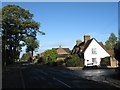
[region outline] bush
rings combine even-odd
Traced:
[[[57,65],[59,66],[63,65],[64,61],[63,60],[59,60],[58,62],[57,60]]]
[[[64,61],[63,60],[59,60],[57,61],[52,63],[53,66],[63,66]]]
[[[45,51],[43,59],[44,59],[44,63],[47,64],[48,63],[52,63],[56,61],[58,56],[58,55],[55,49],[53,49]]]
[[[67,56],[65,60],[66,66],[73,67],[81,66],[81,67],[85,66],[83,64],[83,60],[77,55],[70,55],[68,56]]]
[[[110,57],[104,57],[106,58],[102,58],[100,64],[102,66],[109,66],[110,64]]]
[[[43,63],[43,57],[39,57],[39,58],[37,63]]]

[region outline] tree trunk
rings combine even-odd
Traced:
[[[32,58],[33,56],[33,49],[32,51]]]

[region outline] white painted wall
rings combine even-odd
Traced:
[[[101,65],[100,64],[101,58],[107,57],[110,56],[101,46],[97,43],[95,39],[93,39],[87,48],[84,53],[84,57],[85,61],[84,64],[85,62],[85,66],[89,66],[86,64],[93,63],[92,60],[92,58],[97,58],[97,63],[93,65]],[[92,48],[96,48],[97,54],[92,54]],[[92,65],[88,65],[91,66],[92,66]],[[88,60],[90,61],[87,61]]]

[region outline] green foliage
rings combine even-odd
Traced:
[[[113,47],[116,43],[117,41],[117,38],[114,33],[111,33],[110,37],[109,38],[110,41]]]
[[[112,45],[111,45],[109,40],[108,39],[105,43],[105,46],[107,50],[111,50],[112,49]]]
[[[23,54],[21,58],[22,61],[26,60],[30,60],[28,59],[33,56],[32,55],[30,52],[26,52],[28,53]]]
[[[70,55],[66,57],[65,61],[67,66],[74,67],[79,66],[83,67],[83,60],[76,54],[74,55]]]
[[[102,66],[110,66],[110,57],[104,57],[106,58],[102,58],[100,64]]]
[[[38,32],[39,32],[43,34],[44,34],[43,32],[39,31],[40,24],[32,19],[33,18],[33,14],[30,13],[29,10],[26,10],[20,7],[21,6],[12,5],[8,5],[2,8],[2,30],[1,28],[2,32],[2,47],[3,55],[2,53],[3,60],[3,64],[9,64],[9,62],[13,62],[19,58],[19,55],[21,51],[22,47],[26,45],[26,44],[25,40],[26,42],[27,37],[31,37],[36,38],[37,31]]]
[[[65,66],[65,63],[63,59],[60,59],[51,63],[53,64],[51,65],[56,66]]]
[[[55,49],[53,49],[45,51],[44,55],[43,59],[44,57],[44,62],[47,63],[55,62],[58,56],[58,55]]]
[[[28,37],[26,40],[27,47],[26,51],[28,52],[31,51],[32,52],[32,56],[33,56],[33,52],[36,48],[37,50],[39,46],[39,42],[32,37]]]
[[[117,38],[114,33],[111,33],[108,40],[105,42],[105,46],[107,50],[111,50],[115,48],[114,47],[117,41]]]

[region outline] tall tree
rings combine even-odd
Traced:
[[[108,40],[105,42],[105,46],[107,50],[113,50],[115,45],[117,42],[117,38],[114,33],[111,33]]]
[[[3,57],[2,55],[3,59],[2,57],[3,61],[3,64],[12,63],[18,58],[19,58],[19,55],[21,51],[21,47],[26,45],[25,41],[27,37],[31,36],[35,38],[38,31],[39,32],[43,34],[44,34],[43,32],[39,31],[40,24],[32,19],[33,18],[33,14],[30,13],[29,10],[26,10],[20,7],[21,6],[12,5],[8,5],[2,8],[2,49]]]
[[[32,37],[28,37],[26,40],[27,48],[26,47],[26,52],[30,52],[31,51],[33,57],[33,52],[36,48],[37,50],[39,46],[39,42]]]

